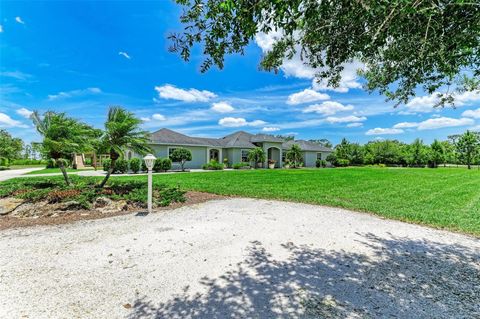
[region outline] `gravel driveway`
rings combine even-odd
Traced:
[[[306,317],[329,318],[480,318],[480,240],[466,236],[378,218],[369,215],[333,208],[283,202],[237,198],[210,202],[145,216],[127,215],[58,226],[46,226],[0,231],[0,313],[3,318],[286,318]]]

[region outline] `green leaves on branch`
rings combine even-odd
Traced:
[[[356,61],[368,66],[359,71],[366,80],[365,87],[369,92],[377,90],[398,104],[407,102],[419,88],[428,93],[444,89],[448,92],[439,98],[439,105],[454,104],[455,93],[478,90],[480,86],[480,4],[475,1],[453,0],[366,0],[355,2],[343,0],[333,1],[303,0],[176,0],[186,9],[180,19],[184,26],[183,32],[170,35],[172,43],[170,50],[179,53],[184,60],[189,60],[192,48],[197,44],[201,44],[206,57],[201,67],[202,73],[214,65],[223,69],[226,54],[244,54],[245,49],[258,34],[275,32],[279,35],[271,50],[264,55],[260,64],[263,69],[276,72],[288,59],[300,57],[305,65],[316,70],[316,79],[333,87],[338,87],[346,64]]]

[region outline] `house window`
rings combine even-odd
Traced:
[[[317,153],[317,160],[322,160],[322,153]]]
[[[248,162],[248,156],[249,150],[241,150],[241,162]]]
[[[168,151],[169,158],[171,158],[172,153],[177,149],[179,148],[169,148]]]

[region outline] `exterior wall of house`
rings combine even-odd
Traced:
[[[242,162],[241,154],[242,150],[251,150],[248,148],[227,148],[229,149],[224,149],[224,152],[226,152],[229,163],[229,165],[233,165],[233,164]]]
[[[185,148],[191,151],[192,155],[192,161],[185,162],[185,168],[192,169],[197,168],[201,168],[208,161],[207,152],[207,147],[199,146],[193,146],[171,145],[150,145],[154,152],[154,154],[157,158],[159,157],[164,158],[168,157],[168,152],[169,148]],[[181,168],[179,163],[172,163],[172,168],[175,169]]]
[[[321,153],[321,159],[323,160],[327,159],[325,158],[331,153],[329,152],[325,152],[307,151],[302,152],[302,153],[304,161],[304,166],[307,167],[316,167],[317,153]]]

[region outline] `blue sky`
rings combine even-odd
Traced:
[[[436,98],[419,92],[417,97],[408,104],[396,108],[377,94],[369,94],[361,89],[362,79],[356,77],[355,70],[362,65],[355,63],[346,66],[344,80],[338,90],[331,90],[312,80],[314,71],[304,66],[298,56],[287,62],[278,74],[259,71],[258,66],[262,53],[271,47],[275,34],[259,35],[248,48],[245,55],[228,57],[223,70],[213,69],[204,74],[198,72],[202,57],[200,49],[194,50],[190,63],[184,62],[178,55],[169,53],[167,36],[172,32],[182,30],[178,20],[181,9],[171,1],[146,2],[108,1],[101,2],[89,1],[68,2],[64,1],[40,2],[2,1],[0,23],[0,127],[28,142],[39,139],[28,118],[29,112],[52,110],[66,112],[97,127],[102,127],[109,105],[121,105],[144,119],[144,128],[151,131],[166,127],[194,136],[220,137],[237,130],[275,134],[292,134],[301,139],[326,138],[337,144],[343,136],[352,141],[364,142],[378,138],[393,138],[408,142],[418,137],[429,143],[435,138],[445,139],[449,135],[480,127],[480,95],[477,91],[458,95],[458,109],[433,110],[432,106]]]

